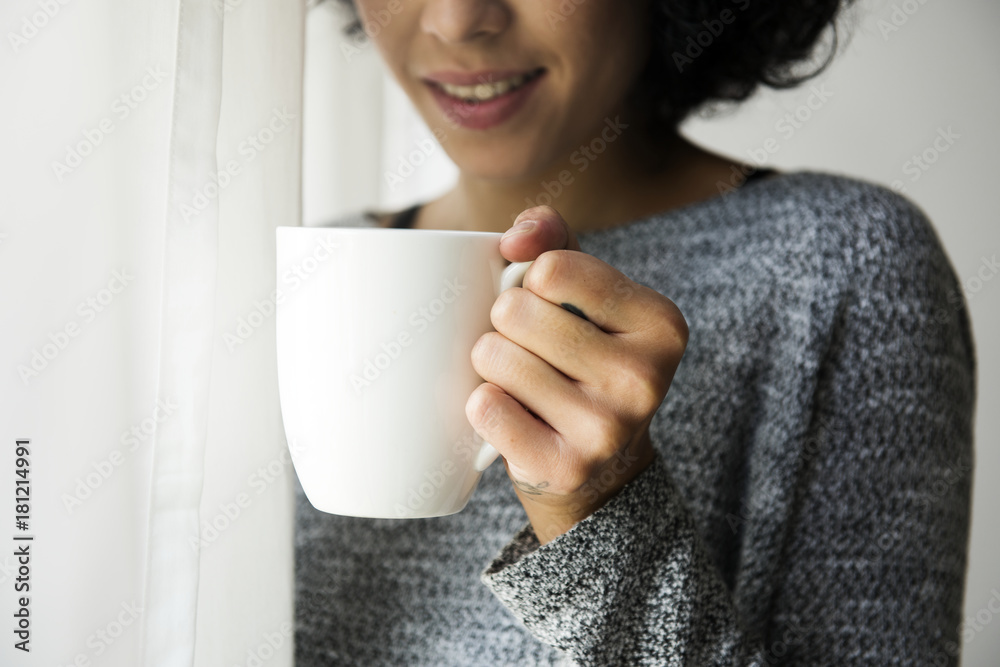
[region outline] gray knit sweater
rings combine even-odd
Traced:
[[[296,490],[296,655],[298,667],[329,665],[957,665],[970,509],[975,360],[965,301],[950,262],[927,218],[912,202],[884,188],[856,179],[814,172],[793,172],[755,182],[704,202],[578,236],[582,249],[674,300],[688,320],[691,338],[676,376],[650,428],[657,459],[602,508],[550,543],[540,547],[500,463],[489,467],[465,510],[449,517],[415,520],[358,519],[320,513]],[[374,225],[359,213],[337,224]]]

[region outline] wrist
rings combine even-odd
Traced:
[[[560,495],[525,491],[515,483],[515,491],[524,509],[540,544],[546,544],[566,532],[602,507],[626,485],[653,462],[655,455],[647,430],[632,447],[625,448],[603,464],[581,487],[571,494]]]

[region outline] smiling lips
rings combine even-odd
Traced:
[[[432,84],[438,86],[451,96],[466,101],[486,101],[517,89],[526,83],[540,76],[544,72],[543,67],[536,70],[511,74],[507,72],[494,72],[466,75],[459,73],[441,73],[428,79]]]
[[[533,70],[484,71],[468,73],[455,71],[434,73],[424,79],[441,108],[453,122],[468,129],[486,129],[505,121],[521,108],[545,73],[544,67]]]

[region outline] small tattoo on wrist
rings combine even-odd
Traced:
[[[514,485],[521,491],[530,495],[542,495],[544,491],[543,490],[549,486],[549,481],[544,481],[534,485],[524,482],[514,480]]]

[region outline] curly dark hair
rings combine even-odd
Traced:
[[[837,15],[856,0],[651,0],[650,29],[652,33],[651,52],[631,93],[633,106],[644,116],[638,119],[653,136],[672,132],[688,115],[703,106],[744,101],[762,85],[778,89],[792,88],[816,76],[826,69],[837,51],[838,41]],[[830,36],[830,48],[822,62],[811,71],[797,71],[812,60],[823,35],[828,29]],[[365,34],[352,0],[338,0],[354,18],[344,29],[344,34],[351,37]]]

